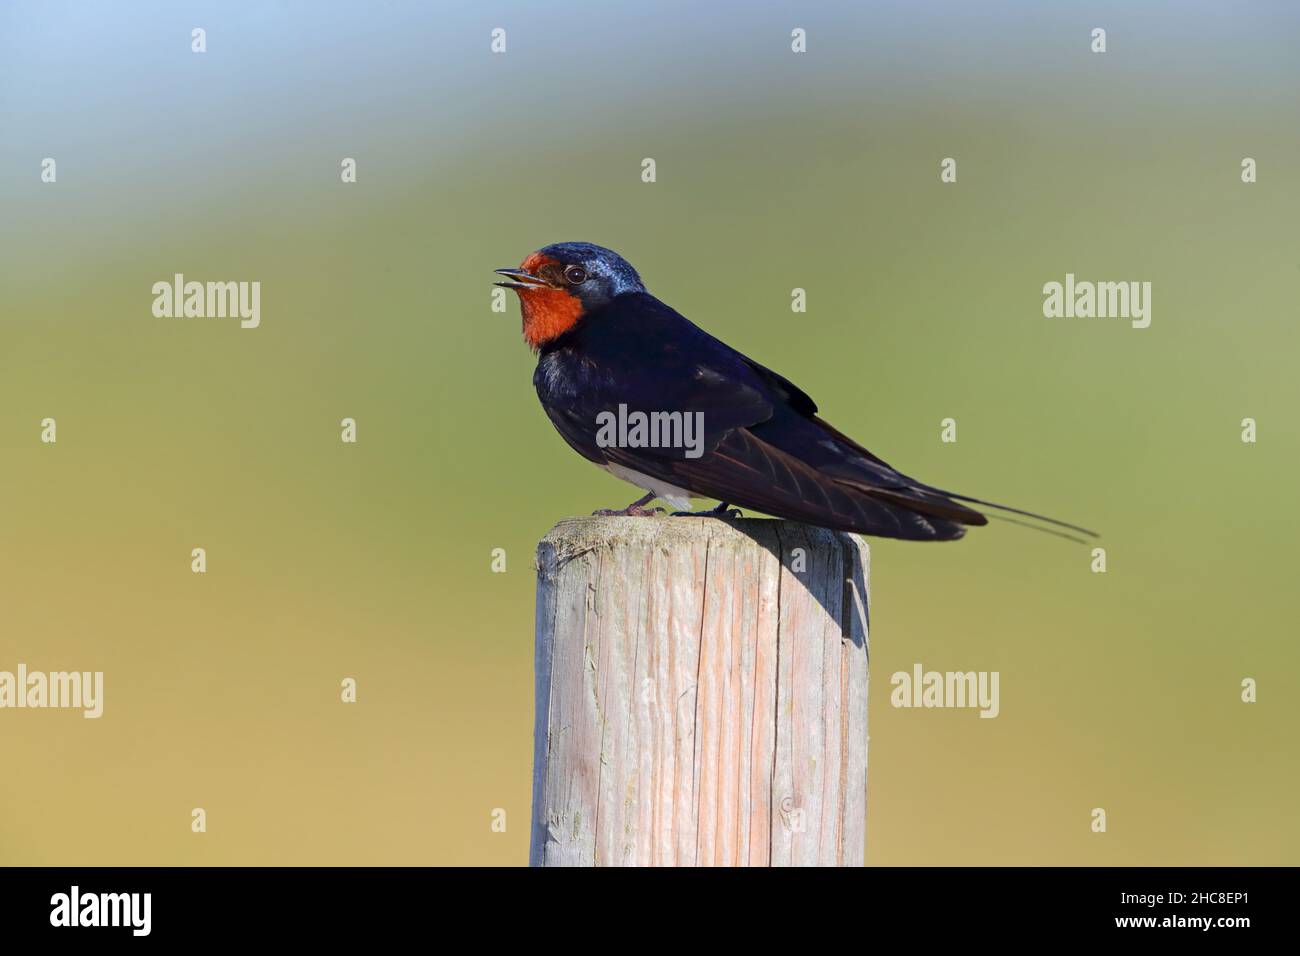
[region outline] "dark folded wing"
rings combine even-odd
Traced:
[[[694,493],[772,515],[847,531],[921,541],[960,538],[964,525],[985,523],[985,516],[907,478],[817,418],[814,400],[790,381],[730,348],[650,296],[621,301],[619,310],[594,318],[585,328],[580,348],[544,357],[534,378],[548,415],[568,443],[591,461],[621,465]],[[604,447],[597,442],[597,415],[616,412],[621,404],[629,411],[700,414],[704,438],[693,458],[681,447]]]
[[[603,449],[606,459],[690,490],[696,494],[784,518],[857,533],[916,540],[946,540],[961,537],[966,524],[985,524],[984,516],[944,497],[911,486],[896,473],[867,472],[853,477],[833,477],[786,450],[758,436],[761,427],[732,429],[711,452],[697,459],[652,457],[624,448]]]

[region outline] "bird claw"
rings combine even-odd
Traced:
[[[743,517],[741,510],[724,503],[714,508],[700,511],[684,511],[672,512],[671,517],[709,517],[738,519]]]
[[[611,517],[620,516],[653,517],[665,510],[659,507],[647,508],[636,505],[631,505],[622,509],[600,509],[592,512],[592,516]]]

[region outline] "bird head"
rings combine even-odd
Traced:
[[[507,278],[493,284],[515,290],[520,299],[524,337],[534,351],[571,329],[588,313],[622,294],[646,291],[639,276],[629,263],[611,250],[588,243],[570,242],[549,245],[526,257],[518,269],[497,269],[497,273]]]

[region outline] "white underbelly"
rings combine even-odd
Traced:
[[[599,466],[613,475],[638,487],[670,503],[675,509],[684,511],[690,509],[691,491],[681,488],[623,466],[611,463]]]

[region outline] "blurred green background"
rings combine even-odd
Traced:
[[[900,468],[934,483],[1099,527],[1110,570],[1092,574],[1088,549],[999,523],[948,546],[873,541],[869,864],[1297,864],[1300,855],[1296,618],[1297,310],[1300,129],[1300,11],[1288,4],[879,4],[579,4],[21,3],[0,10],[0,669],[104,670],[106,714],[0,710],[0,864],[523,864],[527,858],[532,719],[533,546],[558,518],[625,503],[636,493],[569,452],[539,409],[514,301],[505,316],[490,311],[490,272],[549,242],[583,239],[618,249],[663,300],[812,393],[827,418]],[[931,669],[1001,671],[1001,716],[890,708],[888,675],[918,662]],[[153,318],[151,285],[178,272],[197,280],[260,280],[262,324]],[[1041,286],[1070,272],[1082,279],[1152,281],[1153,323],[1043,318]],[[358,704],[338,703],[342,677],[358,679]],[[941,158],[957,158],[958,183],[939,183]],[[208,574],[190,573],[191,548],[207,548]],[[359,443],[339,442],[341,418],[357,419]],[[207,809],[208,833],[190,833],[190,808]],[[491,28],[507,29],[507,54],[489,53]],[[38,441],[44,417],[58,419],[57,445]],[[958,419],[958,443],[939,442],[942,418]],[[1095,26],[1107,28],[1109,53],[1088,51]],[[791,28],[807,29],[808,53],[790,53]],[[1240,702],[1243,677],[1259,681],[1259,703]],[[808,289],[808,313],[790,313],[793,287]],[[342,157],[357,159],[358,183],[340,183]],[[1244,156],[1259,161],[1258,183],[1239,181]],[[1258,444],[1239,440],[1245,416],[1259,420]],[[1091,808],[1107,809],[1108,833],[1090,832]],[[57,159],[58,183],[40,182],[42,158]],[[207,54],[189,51],[194,26],[207,29]],[[642,158],[656,158],[658,182],[640,182]],[[491,549],[506,549],[508,572],[491,573]]]

